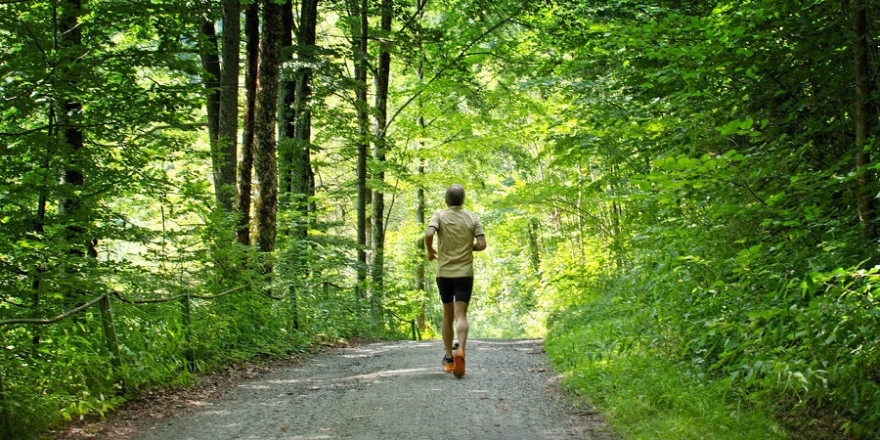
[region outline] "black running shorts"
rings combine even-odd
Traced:
[[[439,291],[442,303],[447,304],[454,300],[456,301],[468,303],[470,302],[473,286],[474,277],[465,277],[453,278],[437,277],[436,281]]]

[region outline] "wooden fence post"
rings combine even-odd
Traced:
[[[119,394],[125,394],[126,390],[126,383],[122,369],[122,361],[119,348],[118,338],[115,329],[115,325],[112,311],[110,303],[109,294],[105,294],[100,301],[100,307],[102,318],[102,322],[108,351],[111,357],[111,363],[116,371],[120,378],[122,387]]]
[[[292,328],[293,331],[298,331],[300,328],[298,309],[299,308],[298,299],[297,289],[295,287],[293,282],[288,287],[288,295],[290,299],[291,310]]]
[[[418,340],[418,338],[416,330],[416,321],[414,318],[412,321],[411,319],[411,324],[413,340]]]
[[[191,312],[191,305],[189,293],[187,293],[181,297],[181,306],[182,321],[184,336],[184,354],[186,361],[188,370],[191,372],[195,371],[195,355],[192,343],[192,334],[191,323],[192,319]]]
[[[105,295],[101,298],[100,307],[102,318],[102,323],[105,335],[108,350],[111,355],[111,362],[116,369],[121,369],[121,360],[118,342],[118,338],[116,333],[112,310],[109,299],[109,295]]]

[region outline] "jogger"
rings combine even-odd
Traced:
[[[437,259],[437,282],[444,313],[441,331],[445,350],[442,366],[447,371],[452,371],[456,377],[462,377],[465,373],[465,353],[469,326],[467,318],[467,311],[473,288],[473,252],[486,249],[486,241],[479,218],[473,213],[462,208],[465,196],[463,186],[454,184],[447,189],[445,198],[447,209],[433,214],[426,231],[425,240],[429,260]],[[453,336],[458,336],[458,348],[453,355]],[[434,250],[433,241],[435,233],[438,237],[438,249]],[[453,330],[453,320],[456,326]]]

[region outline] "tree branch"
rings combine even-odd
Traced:
[[[3,260],[0,260],[0,264],[8,268],[18,275],[28,275],[28,272],[23,270],[20,268],[11,263],[7,262]]]
[[[466,45],[455,59],[444,66],[414,94],[397,109],[388,120],[381,131],[386,132],[398,115],[426,90],[428,86],[441,77],[448,69],[456,64],[467,55],[469,50],[482,39],[488,35],[494,32],[503,25],[509,22],[521,12],[525,5],[524,3],[511,15],[506,18],[501,20]]]

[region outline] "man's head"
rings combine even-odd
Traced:
[[[462,206],[464,201],[465,195],[464,189],[462,185],[458,184],[453,184],[446,190],[445,200],[448,206]]]

